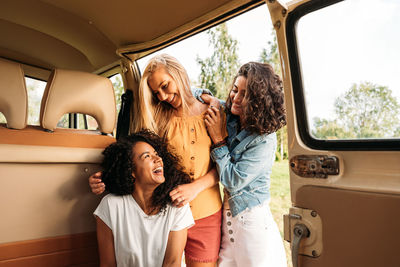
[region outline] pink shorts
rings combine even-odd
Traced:
[[[221,237],[221,225],[222,215],[221,210],[207,217],[201,219],[195,220],[195,225],[188,229],[187,243],[185,249],[185,257],[191,261],[200,262],[217,262],[220,247]]]

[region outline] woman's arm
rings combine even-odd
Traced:
[[[184,230],[174,231],[170,231],[168,238],[167,246],[165,256],[164,255],[163,267],[180,267],[181,265],[183,251],[186,244],[187,236],[187,229],[182,229]]]
[[[215,168],[212,168],[207,174],[191,182],[193,183],[180,185],[175,188],[170,192],[170,196],[174,206],[182,207],[186,204],[192,201],[198,194],[206,189],[211,187],[218,183],[219,179],[218,174]]]
[[[89,177],[89,185],[91,188],[92,193],[98,195],[102,194],[105,190],[105,186],[101,179],[102,175],[102,172],[96,172]]]
[[[220,180],[224,187],[230,192],[238,190],[246,186],[261,175],[266,174],[271,171],[273,159],[275,155],[276,139],[271,137],[266,138],[259,136],[249,144],[246,146],[246,150],[242,152],[238,158],[233,159],[228,148],[224,143],[221,131],[221,126],[225,123],[221,120],[220,111],[214,107],[210,107],[207,111],[207,115],[205,117],[205,123],[209,134],[214,143],[219,143],[220,147],[214,148],[211,152],[211,157],[216,164]]]
[[[112,230],[98,217],[96,215],[97,235],[98,245],[100,261],[100,267],[115,267],[116,265],[113,236]]]
[[[273,160],[275,156],[276,139],[272,137],[268,138],[262,138],[260,136],[247,145],[246,150],[241,153],[237,158],[233,159],[227,147],[223,146],[215,149],[211,152],[211,157],[216,164],[220,179],[220,180],[223,185],[230,193],[241,189],[245,187],[256,179],[261,175],[265,175],[269,176],[271,172]]]

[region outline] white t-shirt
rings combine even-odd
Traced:
[[[132,195],[117,196],[112,194],[107,194],[101,201],[94,214],[100,218],[113,232],[116,261],[118,266],[153,267],[162,266],[167,244],[169,231],[178,231],[192,226],[194,222],[190,208],[188,204],[181,208],[177,208],[167,204],[165,212],[161,212],[155,215],[146,215],[134,199]]]

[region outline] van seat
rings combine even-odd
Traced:
[[[27,123],[28,109],[28,99],[25,81],[24,72],[20,64],[3,59],[0,58],[0,110],[3,114],[6,119],[8,128],[17,129],[21,129],[25,128]]]
[[[116,106],[113,87],[110,79],[93,74],[84,72],[58,69],[52,71],[47,84],[42,99],[40,113],[40,124],[43,129],[54,131],[58,122],[64,114],[71,113],[80,113],[89,115],[95,118],[99,126],[99,130],[105,134],[112,134],[116,123]]]

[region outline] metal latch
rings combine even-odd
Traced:
[[[302,177],[319,178],[326,178],[330,175],[339,175],[339,160],[336,156],[318,155],[298,155],[290,158],[290,166],[293,172],[297,175]]]
[[[294,267],[298,267],[298,255],[304,255],[312,257],[318,257],[322,252],[322,220],[316,211],[292,207],[289,212],[289,214],[284,215],[284,239],[291,243],[292,261]]]

